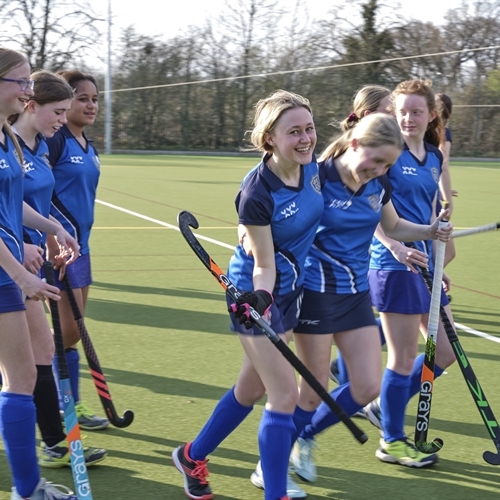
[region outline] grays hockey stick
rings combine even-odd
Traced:
[[[57,302],[49,298],[49,304],[54,333],[54,340],[57,358],[59,383],[64,415],[64,420],[73,477],[76,493],[79,500],[93,500],[86,464],[81,436],[72,393],[64,346]],[[44,264],[45,276],[48,284],[55,285],[53,264],[47,260]]]
[[[492,465],[500,465],[500,426],[494,415],[492,410],[469,361],[461,345],[455,330],[443,306],[440,306],[440,317],[449,341],[454,351],[460,369],[483,421],[498,452],[485,451],[482,458],[488,463]],[[433,286],[432,279],[428,270],[424,268],[419,269],[428,289],[432,294]]]
[[[256,325],[271,341],[302,377],[328,406],[333,413],[345,424],[357,440],[361,443],[365,443],[368,439],[367,435],[358,427],[354,423],[343,409],[330,395],[307,368],[280,337],[254,309],[250,307],[250,313],[252,320]],[[191,248],[205,266],[225,290],[231,299],[236,301],[240,297],[241,293],[212,259],[202,246],[191,230],[191,226],[196,230],[199,226],[197,220],[189,211],[181,211],[178,215],[178,223],[181,233]]]
[[[96,353],[85,325],[71,286],[68,275],[66,273],[63,279],[64,288],[67,294],[75,321],[76,321],[91,375],[102,405],[111,424],[119,428],[128,427],[132,422],[134,418],[134,413],[130,410],[125,411],[123,417],[119,417],[117,413],[103,372]]]
[[[455,231],[453,233],[452,237],[455,238],[479,233],[483,232],[492,231],[496,230],[500,228],[500,222],[496,222],[498,223],[493,223],[480,226],[473,228]]]
[[[441,287],[443,272],[446,243],[438,239],[435,263],[434,278],[428,322],[428,332],[425,351],[417,410],[414,438],[416,448],[423,453],[428,453],[430,454],[438,452],[444,444],[442,438],[435,438],[431,442],[427,441],[427,435],[429,427],[430,416],[435,374],[434,375],[435,365],[436,343],[439,324],[439,309],[441,301]],[[441,220],[438,225],[445,226],[449,222],[445,220]]]

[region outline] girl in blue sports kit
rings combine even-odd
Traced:
[[[64,499],[77,500],[74,494],[61,492],[59,487],[50,484],[40,477],[37,461],[35,432],[36,412],[33,396],[37,374],[26,316],[23,294],[36,301],[48,298],[59,300],[60,296],[57,288],[47,284],[23,266],[23,225],[56,235],[57,242],[61,249],[60,258],[68,258],[68,253],[78,257],[78,244],[58,223],[48,220],[23,203],[23,171],[21,166],[22,152],[13,133],[6,121],[8,116],[22,113],[25,105],[33,94],[33,82],[30,78],[30,67],[26,58],[17,52],[0,47],[0,121],[3,125],[0,131],[0,344],[0,370],[3,376],[3,384],[0,396],[0,429],[14,483],[10,500],[60,500]]]
[[[327,388],[332,341],[334,341],[341,352],[351,375],[350,381],[337,387],[331,394],[349,415],[353,415],[379,394],[381,380],[381,349],[378,329],[372,309],[368,281],[369,251],[375,229],[380,222],[384,229],[395,238],[407,241],[424,238],[448,237],[452,229],[438,230],[438,222],[432,225],[418,225],[399,218],[391,202],[391,188],[386,174],[402,152],[403,142],[396,120],[388,114],[374,113],[367,116],[327,148],[321,157],[319,165],[324,205],[324,212],[314,242],[307,258],[303,300],[298,324],[293,333],[299,357],[323,385]],[[296,473],[306,481],[316,480],[316,471],[311,452],[314,445],[314,436],[339,421],[324,402],[318,407],[320,400],[306,383],[301,382],[299,403],[295,413],[298,439],[290,456]]]
[[[404,429],[405,410],[410,397],[419,391],[424,355],[417,356],[419,331],[427,332],[430,295],[423,280],[413,265],[432,265],[432,242],[428,240],[417,241],[418,250],[410,249],[400,242],[387,237],[382,231],[378,229],[372,247],[369,277],[370,289],[373,305],[378,309],[387,341],[388,359],[382,382],[380,398],[380,411],[376,400],[365,408],[368,418],[382,427],[383,435],[376,456],[382,461],[414,467],[424,467],[437,463],[437,455],[416,454],[414,446],[407,440]],[[420,80],[411,80],[400,83],[393,92],[393,105],[396,117],[405,142],[405,149],[388,175],[392,188],[393,205],[400,216],[419,224],[425,224],[434,221],[442,160],[442,155],[438,148],[443,139],[444,131],[430,84]],[[454,362],[455,357],[441,323],[437,337],[435,376],[440,376],[446,368]],[[452,317],[447,298],[443,292],[441,302],[452,322]]]
[[[94,208],[96,193],[100,172],[100,164],[98,154],[91,142],[85,137],[84,128],[94,123],[98,109],[98,92],[95,79],[91,75],[74,70],[59,73],[76,92],[71,108],[67,113],[67,122],[47,142],[49,153],[49,161],[52,166],[55,183],[50,212],[80,244],[80,258],[66,270],[80,310],[83,316],[91,282],[92,283],[89,239],[94,217]],[[107,419],[96,415],[79,400],[79,363],[80,357],[76,345],[80,339],[77,325],[73,317],[72,311],[62,283],[58,280],[56,272],[56,285],[61,289],[60,318],[72,390],[80,428],[87,430],[98,430],[106,428],[109,424]],[[49,259],[52,254],[53,240],[48,237],[47,242]]]
[[[184,489],[188,498],[206,500],[214,498],[207,481],[207,456],[243,421],[253,408],[253,404],[266,393],[268,397],[258,433],[259,446],[265,485],[265,500],[286,500],[288,464],[292,437],[295,430],[293,414],[298,398],[298,389],[293,368],[283,356],[258,329],[249,322],[248,304],[270,320],[271,325],[284,340],[288,340],[297,322],[304,272],[304,263],[323,210],[317,165],[313,158],[316,136],[311,109],[308,101],[300,96],[284,91],[278,91],[257,103],[251,140],[256,149],[264,152],[263,160],[245,179],[236,200],[239,222],[244,228],[248,253],[240,244],[230,262],[228,276],[240,290],[247,290],[236,304],[230,304],[232,324],[231,328],[237,332],[244,351],[243,365],[236,384],[219,402],[210,418],[194,440],[175,449],[172,456],[175,464],[184,477]]]
[[[73,98],[73,90],[64,79],[48,71],[39,71],[31,75],[34,85],[34,96],[30,97],[22,114],[9,118],[23,151],[24,163],[24,201],[44,217],[49,217],[51,200],[55,182],[48,159],[48,149],[45,141],[45,137],[52,137],[66,122],[66,113],[70,109]],[[43,304],[39,301],[27,300],[25,305],[32,346],[37,372],[37,378],[34,394],[34,400],[37,410],[37,421],[41,435],[39,466],[56,467],[70,466],[70,455],[59,411],[58,393],[51,364],[54,357],[54,342]],[[42,265],[46,238],[45,234],[24,226],[23,230],[24,244],[24,267],[35,273],[39,273]],[[90,448],[84,450],[87,466],[98,463],[106,457],[106,450]],[[68,263],[64,261],[54,261],[54,268],[64,269]]]

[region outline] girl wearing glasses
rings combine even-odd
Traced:
[[[52,137],[66,122],[66,115],[72,104],[73,90],[64,79],[47,71],[38,71],[32,75],[35,93],[28,101],[22,114],[13,116],[9,120],[22,148],[24,159],[24,201],[45,217],[49,217],[51,198],[55,182],[48,159],[48,149],[44,138]],[[40,449],[39,465],[47,467],[57,467],[70,466],[70,454],[59,412],[58,396],[52,368],[52,361],[54,357],[54,343],[43,305],[40,301],[27,300],[25,306],[37,371],[37,381],[35,387],[34,400],[37,410],[37,421],[42,438]],[[33,273],[39,273],[42,265],[46,238],[44,233],[24,227],[24,266]],[[106,456],[106,450],[85,447],[84,453],[87,466],[101,462]],[[64,272],[66,261],[54,260],[54,268],[60,268]]]
[[[0,47],[0,120],[3,124],[0,134],[0,343],[0,370],[3,375],[3,385],[0,400],[0,428],[14,483],[10,500],[60,500],[64,499],[77,500],[77,496],[60,491],[60,487],[50,484],[40,477],[37,462],[35,432],[36,412],[33,396],[37,375],[36,366],[31,344],[23,294],[35,301],[48,299],[60,300],[58,288],[49,285],[23,267],[23,224],[55,236],[60,249],[59,258],[64,259],[71,253],[75,259],[79,252],[78,245],[59,224],[43,217],[23,202],[23,190],[22,151],[7,121],[7,116],[22,113],[26,104],[33,95],[32,85],[29,81],[30,67],[26,58],[17,52]]]

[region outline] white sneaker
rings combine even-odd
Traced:
[[[11,499],[12,500],[78,500],[78,497],[68,488],[62,485],[48,483],[45,479],[41,478],[31,496],[27,499],[23,499],[19,494],[15,488],[12,488]],[[61,488],[65,488],[66,492],[61,491]]]
[[[379,403],[377,399],[367,404],[364,408],[364,412],[368,420],[376,427],[380,430],[382,430],[382,415]]]
[[[289,499],[307,499],[307,493],[298,486],[288,473],[287,480],[287,495]],[[251,475],[250,480],[255,487],[265,490],[264,480],[260,459],[255,470]]]
[[[318,447],[318,446],[314,439],[304,439],[299,437],[295,443],[290,458],[295,472],[302,480],[309,482],[314,482],[317,478],[317,470],[313,458],[313,449]]]

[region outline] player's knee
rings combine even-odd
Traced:
[[[363,406],[376,399],[380,392],[381,381],[378,379],[376,380],[372,380],[359,385],[351,385],[351,392],[352,396],[355,401]]]

